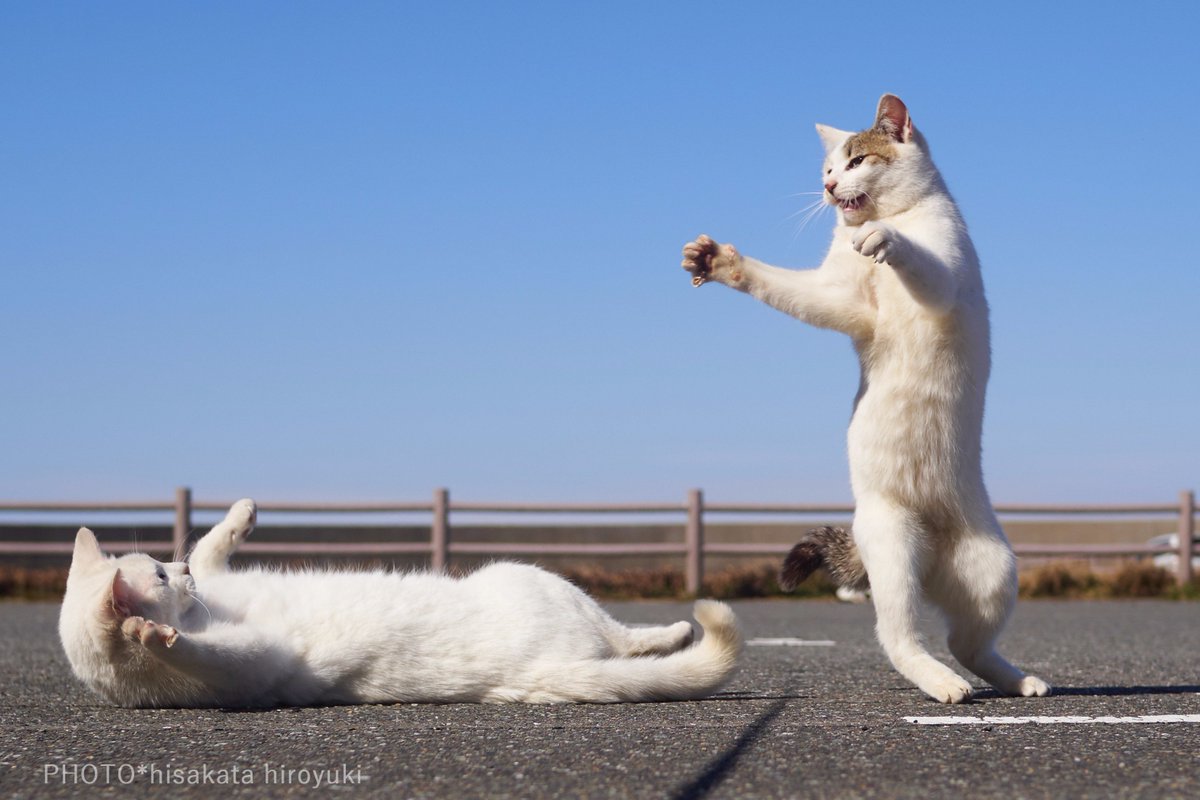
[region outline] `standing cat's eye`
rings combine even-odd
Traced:
[[[847,165],[847,169],[852,169],[860,165],[864,160],[866,156],[864,155],[860,155],[852,159],[851,159]]]
[[[167,582],[167,576],[164,570],[160,566],[157,570],[157,577],[163,582]]]

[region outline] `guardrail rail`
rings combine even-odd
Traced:
[[[548,504],[451,502],[448,489],[437,488],[428,503],[260,503],[260,512],[327,515],[428,514],[430,534],[426,542],[265,542],[248,540],[239,551],[263,555],[419,555],[428,557],[433,570],[444,570],[454,555],[576,555],[585,556],[672,555],[684,559],[686,591],[698,594],[703,578],[706,555],[785,555],[790,544],[705,542],[705,521],[713,516],[796,516],[833,515],[850,518],[854,510],[852,505],[706,503],[701,489],[691,489],[683,504]],[[683,517],[684,536],[680,542],[610,543],[459,542],[452,539],[451,515],[626,515]],[[1178,522],[1176,546],[1145,544],[1015,544],[1017,556],[1072,558],[1177,555],[1176,577],[1182,586],[1192,580],[1196,505],[1194,491],[1183,490],[1177,504],[1047,505],[1000,504],[994,507],[1000,516],[1175,516]],[[185,553],[195,511],[225,511],[229,503],[194,502],[190,487],[177,488],[173,502],[0,502],[0,512],[153,512],[174,513],[171,541],[105,542],[105,548],[116,553],[136,549],[158,553]],[[72,542],[0,541],[0,556],[70,554]]]

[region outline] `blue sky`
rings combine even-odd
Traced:
[[[693,290],[679,264],[681,245],[703,231],[780,266],[815,267],[829,240],[831,212],[799,230],[796,214],[820,187],[816,123],[865,128],[883,91],[904,98],[966,216],[982,258],[992,311],[994,364],[985,429],[985,469],[995,501],[1171,502],[1180,488],[1200,488],[1197,215],[1200,50],[1192,39],[1200,16],[1195,4],[891,3],[288,3],[7,3],[0,7],[0,192],[4,401],[0,427],[0,496],[11,499],[144,499],[190,484],[199,498],[418,500],[444,484],[461,500],[680,500],[695,485],[715,501],[849,501],[843,440],[858,373],[848,340],[810,328],[717,285]]]

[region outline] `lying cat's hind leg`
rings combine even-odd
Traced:
[[[688,647],[693,643],[695,634],[692,625],[684,620],[671,625],[637,628],[622,626],[622,630],[612,643],[619,657],[632,657],[654,655],[668,655]]]
[[[234,503],[224,519],[199,540],[187,560],[192,575],[199,580],[208,575],[226,571],[230,557],[238,548],[253,529],[257,518],[257,507],[253,500],[243,499]]]

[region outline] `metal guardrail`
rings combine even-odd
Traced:
[[[261,503],[258,508],[269,513],[329,514],[382,514],[413,513],[430,515],[430,538],[424,542],[246,542],[239,550],[249,554],[274,555],[374,555],[407,554],[428,555],[433,569],[444,570],[453,555],[676,555],[684,558],[686,589],[698,594],[703,579],[705,555],[782,555],[790,549],[789,544],[704,542],[704,525],[708,515],[852,516],[853,505],[771,504],[705,504],[702,490],[690,489],[685,504],[591,504],[451,503],[448,489],[437,488],[428,503]],[[454,542],[451,536],[450,514],[594,515],[620,514],[684,516],[684,538],[678,543],[614,543]],[[1108,557],[1177,554],[1177,578],[1181,584],[1191,581],[1196,504],[1193,490],[1180,491],[1178,504],[1042,505],[1019,504],[997,505],[995,509],[999,515],[1073,516],[1170,515],[1178,519],[1176,547],[1145,544],[1024,544],[1013,547],[1017,555],[1035,557]],[[125,511],[129,512],[174,512],[172,541],[105,542],[110,551],[184,552],[195,511],[225,511],[229,503],[193,502],[190,487],[176,489],[174,502],[64,502],[58,503],[0,502],[0,512]],[[0,555],[69,554],[73,548],[70,542],[0,541]]]

